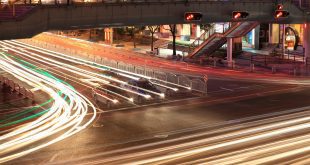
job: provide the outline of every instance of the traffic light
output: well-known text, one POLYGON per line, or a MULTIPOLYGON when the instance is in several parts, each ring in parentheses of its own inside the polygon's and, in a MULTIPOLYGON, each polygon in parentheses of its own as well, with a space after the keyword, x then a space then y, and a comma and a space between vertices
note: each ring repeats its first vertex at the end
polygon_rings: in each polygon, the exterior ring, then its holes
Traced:
POLYGON ((244 11, 233 11, 232 14, 232 18, 235 19, 246 19, 249 15, 249 13, 244 11))
POLYGON ((186 12, 184 15, 185 22, 186 21, 201 21, 203 15, 201 14, 203 13, 197 12, 186 12))
POLYGON ((287 18, 288 17, 290 13, 288 11, 284 10, 276 10, 275 13, 274 17, 278 19, 279 18, 287 18))
POLYGON ((278 4, 277 6, 277 10, 283 10, 284 8, 282 4, 278 4))

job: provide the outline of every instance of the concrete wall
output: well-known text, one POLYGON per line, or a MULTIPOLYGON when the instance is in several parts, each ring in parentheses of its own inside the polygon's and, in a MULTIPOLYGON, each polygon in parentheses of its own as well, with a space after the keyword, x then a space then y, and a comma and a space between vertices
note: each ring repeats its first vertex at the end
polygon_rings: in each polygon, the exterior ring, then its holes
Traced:
MULTIPOLYGON (((93 4, 81 5, 61 6, 57 7, 53 6, 40 6, 33 12, 28 15, 24 20, 15 22, 0 22, 0 39, 27 38, 43 31, 52 30, 78 29, 100 27, 120 26, 131 25, 144 25, 167 24, 176 24, 185 23, 183 17, 185 12, 194 11, 203 13, 203 18, 201 23, 220 22, 227 22, 231 21, 231 15, 232 11, 237 10, 247 11, 251 13, 245 21, 275 22, 273 15, 275 7, 274 3, 269 1, 267 2, 262 1, 248 2, 220 2, 216 1, 212 2, 198 1, 187 4, 183 2, 148 3, 142 3, 121 5, 113 4, 93 4)), ((304 13, 295 6, 290 3, 284 5, 290 12, 290 17, 281 21, 281 22, 292 23, 304 22, 309 17, 304 15, 304 13)))

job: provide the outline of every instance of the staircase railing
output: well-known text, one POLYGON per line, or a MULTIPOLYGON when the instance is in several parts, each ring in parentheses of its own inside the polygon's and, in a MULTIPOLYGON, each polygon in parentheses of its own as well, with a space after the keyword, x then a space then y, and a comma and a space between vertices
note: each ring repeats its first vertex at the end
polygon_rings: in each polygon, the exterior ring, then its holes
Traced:
POLYGON ((216 32, 214 28, 212 28, 213 30, 208 31, 204 33, 189 46, 189 50, 188 53, 191 54, 197 49, 202 45, 208 42, 217 37, 224 37, 232 31, 239 26, 240 23, 231 23, 227 24, 230 25, 227 27, 223 26, 223 31, 221 32, 216 32), (204 38, 203 39, 205 40, 201 40, 200 38, 206 36, 208 37, 204 38), (207 33, 209 34, 204 34, 207 33), (202 41, 204 42, 201 42, 202 41))
POLYGON ((213 34, 214 34, 215 31, 214 26, 215 26, 213 23, 212 25, 209 29, 205 30, 203 34, 202 34, 191 43, 193 44, 189 45, 190 50, 192 48, 195 48, 199 46, 200 45, 213 34))

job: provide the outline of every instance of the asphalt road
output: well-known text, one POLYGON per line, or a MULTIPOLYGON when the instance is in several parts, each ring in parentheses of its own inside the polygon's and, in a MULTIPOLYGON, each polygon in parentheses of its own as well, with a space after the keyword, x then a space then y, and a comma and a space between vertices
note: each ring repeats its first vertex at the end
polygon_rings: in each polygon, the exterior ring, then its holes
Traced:
MULTIPOLYGON (((229 157, 234 158, 240 155, 251 158, 243 161, 254 161, 256 154, 263 154, 268 155, 270 163, 274 163, 272 155, 289 152, 289 150, 298 150, 308 145, 309 121, 294 121, 298 119, 309 116, 309 107, 310 87, 306 85, 286 84, 280 81, 277 83, 248 81, 233 79, 224 79, 210 77, 208 89, 209 93, 206 97, 184 99, 144 106, 107 110, 102 109, 92 126, 77 134, 62 141, 30 154, 5 164, 121 164, 133 162, 151 164, 151 163, 178 164, 189 162, 196 164, 203 162, 225 162, 229 157), (236 141, 264 134, 267 135, 274 131, 284 131, 285 127, 298 130, 270 138, 260 139, 254 142, 241 143, 214 151, 207 148, 218 144, 226 144, 223 142, 236 141), (294 146, 283 146, 293 141, 301 141, 294 146), (264 146, 274 152, 267 152, 257 146, 264 146), (212 141, 200 141, 207 138, 216 138, 212 141), (306 123, 306 127, 302 129, 296 126, 302 126, 306 123), (293 110, 291 109, 306 107, 302 109, 293 110), (292 123, 283 123, 290 120, 292 123), (244 150, 253 151, 248 153, 244 150), (172 157, 166 159, 167 155, 172 157), (274 148, 280 146, 283 148, 274 148), (177 153, 181 155, 173 155, 177 153)), ((292 154, 290 161, 300 161, 309 160, 309 150, 299 154, 292 154)), ((75 84, 78 90, 83 91, 82 87, 75 84)), ((280 163, 288 160, 279 157, 280 163)))
MULTIPOLYGON (((84 163, 97 161, 102 159, 100 154, 130 147, 143 145, 155 142, 161 142, 170 138, 181 137, 194 133, 207 132, 214 129, 220 123, 224 124, 230 121, 240 120, 246 118, 270 113, 283 112, 295 108, 309 106, 309 102, 306 98, 310 98, 310 89, 307 87, 291 87, 288 89, 287 85, 269 85, 270 86, 255 92, 253 97, 251 91, 237 92, 244 97, 235 98, 226 94, 237 95, 236 91, 226 91, 222 93, 220 91, 214 95, 210 94, 208 97, 176 102, 164 105, 157 105, 131 109, 122 109, 101 114, 96 120, 92 127, 87 128, 86 130, 74 136, 34 153, 13 161, 7 164, 39 164, 54 163, 58 164, 71 163, 84 163), (271 93, 265 93, 268 91, 275 91, 271 93)), ((204 158, 203 154, 196 157, 191 157, 194 159, 186 159, 183 161, 196 160, 199 158, 204 158)), ((263 86, 269 86, 264 84, 263 86)))

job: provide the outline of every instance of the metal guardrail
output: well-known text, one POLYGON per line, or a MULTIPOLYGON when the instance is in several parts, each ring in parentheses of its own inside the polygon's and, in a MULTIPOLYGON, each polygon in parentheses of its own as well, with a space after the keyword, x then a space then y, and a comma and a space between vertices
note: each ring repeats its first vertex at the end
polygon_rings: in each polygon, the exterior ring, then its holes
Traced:
MULTIPOLYGON (((60 46, 55 45, 30 39, 31 40, 23 40, 23 42, 36 46, 60 52, 80 58, 98 63, 114 68, 130 72, 140 74, 154 78, 169 82, 174 83, 188 87, 190 87, 192 91, 200 93, 204 95, 207 94, 207 83, 202 76, 191 76, 183 74, 177 73, 173 73, 173 71, 158 70, 158 68, 155 69, 147 66, 141 66, 120 62, 103 57, 99 56, 95 56, 82 51, 78 51, 60 46)), ((112 53, 110 48, 107 48, 107 53, 112 53)))
POLYGON ((33 92, 32 92, 24 87, 21 86, 17 83, 16 83, 12 80, 8 78, 1 75, 0 78, 0 85, 6 85, 11 88, 11 89, 13 92, 17 92, 22 95, 26 98, 32 99, 34 102, 34 96, 33 92))

